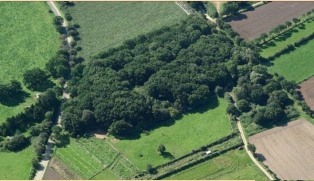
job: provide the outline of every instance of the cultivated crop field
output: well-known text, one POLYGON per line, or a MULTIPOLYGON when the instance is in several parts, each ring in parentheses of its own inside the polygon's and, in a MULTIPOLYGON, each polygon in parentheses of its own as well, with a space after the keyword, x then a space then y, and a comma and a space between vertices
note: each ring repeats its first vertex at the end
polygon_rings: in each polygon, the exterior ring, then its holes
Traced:
POLYGON ((75 2, 75 6, 69 8, 70 12, 73 17, 73 21, 81 26, 78 30, 80 34, 79 36, 81 39, 78 43, 78 47, 82 47, 82 51, 77 54, 87 59, 99 52, 119 45, 124 41, 132 38, 138 35, 143 34, 166 25, 170 25, 182 19, 188 18, 186 13, 177 5, 173 2, 92 2, 94 3, 86 2, 75 2))
MULTIPOLYGON (((53 15, 48 13, 49 8, 47 4, 43 2, 0 2, 0 12, 1 16, 0 21, 1 26, 0 29, 0 65, 1 69, 0 74, 0 82, 6 83, 10 80, 15 79, 21 82, 23 73, 27 70, 36 67, 44 68, 45 63, 55 54, 58 49, 59 44, 58 35, 53 24, 52 26, 53 15)), ((35 102, 35 93, 28 90, 24 87, 25 95, 17 95, 16 99, 12 100, 4 105, 0 103, 0 124, 8 117, 15 115, 23 110, 24 106, 29 106, 35 102)))
POLYGON ((292 51, 288 53, 286 53, 277 58, 273 61, 267 62, 265 64, 270 67, 268 67, 269 72, 273 73, 277 73, 280 75, 284 76, 286 79, 291 80, 295 80, 296 82, 300 82, 310 77, 314 74, 313 68, 311 67, 314 67, 314 63, 313 59, 314 53, 313 48, 314 50, 314 40, 310 40, 305 44, 299 47, 295 47, 295 50, 292 51))
POLYGON ((249 138, 250 142, 256 146, 256 152, 261 159, 262 159, 264 164, 268 165, 270 170, 271 170, 276 174, 279 179, 286 180, 310 180, 314 178, 314 171, 313 173, 314 165, 314 136, 313 132, 314 126, 308 122, 304 119, 300 119, 295 121, 287 123, 287 125, 280 126, 254 135, 249 138))
POLYGON ((71 138, 71 143, 64 148, 59 148, 56 153, 56 157, 60 160, 74 173, 78 175, 84 179, 89 179, 95 175, 114 161, 114 159, 118 154, 114 149, 103 140, 99 140, 94 138, 90 139, 86 139, 82 138, 77 141, 71 138))
POLYGON ((164 180, 214 180, 212 179, 219 180, 231 179, 238 180, 248 179, 261 180, 265 180, 266 178, 262 172, 257 168, 248 156, 244 150, 232 150, 219 156, 209 160, 205 162, 194 166, 177 174, 164 178, 164 180))
POLYGON ((302 94, 305 101, 309 107, 313 110, 314 110, 314 77, 311 78, 303 82, 298 86, 300 86, 300 90, 302 94))
POLYGON ((239 33, 240 36, 246 40, 251 40, 260 36, 261 33, 266 33, 270 31, 270 30, 278 25, 292 20, 292 18, 299 17, 304 13, 308 12, 314 8, 314 2, 287 2, 281 1, 283 2, 271 2, 255 9, 254 11, 249 11, 227 19, 234 30, 239 33))
POLYGON ((155 166, 165 163, 190 152, 194 149, 197 149, 204 145, 208 144, 231 133, 231 126, 226 111, 227 104, 225 100, 221 98, 215 101, 212 97, 211 104, 185 114, 179 119, 172 123, 167 124, 153 130, 148 135, 142 134, 140 136, 130 140, 110 141, 114 139, 112 136, 108 138, 108 142, 114 146, 137 166, 141 169, 146 169, 146 164, 151 164, 155 166), (159 144, 164 144, 166 148, 166 153, 160 155, 157 150, 159 144), (138 156, 142 153, 142 157, 138 156))
POLYGON ((262 48, 263 50, 261 54, 262 57, 266 58, 273 55, 277 52, 279 51, 289 44, 292 44, 298 40, 303 37, 305 37, 312 33, 314 29, 314 20, 312 19, 296 27, 268 42, 264 44, 263 44, 262 48))

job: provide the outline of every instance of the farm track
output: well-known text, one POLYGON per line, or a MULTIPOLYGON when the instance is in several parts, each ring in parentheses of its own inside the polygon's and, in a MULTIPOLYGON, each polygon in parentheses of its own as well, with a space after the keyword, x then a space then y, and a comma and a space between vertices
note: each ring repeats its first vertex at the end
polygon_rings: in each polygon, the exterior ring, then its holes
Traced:
MULTIPOLYGON (((34 178, 34 180, 42 180, 46 171, 48 165, 50 160, 50 156, 52 152, 53 146, 54 148, 54 143, 53 141, 49 139, 47 144, 46 149, 44 156, 44 158, 40 161, 39 166, 39 167, 34 178)), ((52 1, 47 1, 47 3, 50 7, 53 12, 56 16, 62 16, 58 9, 52 1)), ((62 98, 63 102, 70 98, 70 95, 64 92, 64 91, 67 87, 67 81, 64 86, 62 98)), ((61 117, 62 115, 61 108, 60 109, 59 107, 58 118, 55 124, 59 126, 61 126, 61 117)), ((71 48, 70 44, 71 40, 72 40, 70 36, 67 36, 67 48, 69 49, 71 48)), ((62 25, 64 28, 65 33, 67 34, 66 25, 67 27, 66 21, 64 21, 62 25)))
POLYGON ((287 2, 271 2, 260 7, 252 11, 249 11, 226 19, 235 31, 238 32, 241 37, 248 41, 258 37, 262 33, 266 33, 270 31, 270 30, 278 25, 292 20, 292 18, 299 17, 303 14, 313 9, 314 7, 314 2, 304 2, 291 1, 287 2))
MULTIPOLYGON (((271 180, 275 180, 259 163, 253 155, 249 149, 248 151, 248 146, 246 138, 239 118, 237 116, 237 123, 239 131, 240 131, 241 137, 243 141, 245 149, 247 153, 256 166, 271 180)), ((232 98, 232 99, 235 103, 234 95, 233 97, 232 93, 229 93, 229 94, 232 98)), ((236 107, 236 104, 235 105, 236 107)))

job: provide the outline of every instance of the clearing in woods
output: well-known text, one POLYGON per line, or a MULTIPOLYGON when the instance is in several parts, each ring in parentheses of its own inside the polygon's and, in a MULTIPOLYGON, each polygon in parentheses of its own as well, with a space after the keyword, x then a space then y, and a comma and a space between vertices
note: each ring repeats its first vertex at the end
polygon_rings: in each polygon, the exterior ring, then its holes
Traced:
POLYGON ((248 179, 259 180, 265 180, 267 179, 264 174, 260 171, 247 155, 244 149, 242 150, 232 150, 219 156, 213 158, 200 164, 198 164, 189 168, 188 169, 178 173, 165 178, 162 180, 223 180, 228 179, 241 180, 245 179, 250 180, 248 179))
POLYGON ((82 50, 78 52, 78 55, 88 60, 97 53, 119 45, 124 41, 135 37, 141 34, 147 33, 160 27, 170 25, 188 17, 188 15, 174 2, 138 2, 133 2, 75 2, 75 6, 68 8, 73 18, 73 22, 81 26, 78 30, 80 34, 79 36, 81 40, 78 41, 78 47, 82 47, 82 50))
POLYGON ((256 153, 260 158, 266 166, 276 174, 279 179, 286 180, 310 180, 314 178, 314 164, 314 135, 313 131, 314 127, 311 123, 308 122, 304 119, 298 119, 300 120, 293 121, 286 124, 257 134, 249 137, 250 142, 256 146, 256 153))
POLYGON ((210 99, 209 104, 182 115, 182 117, 174 121, 167 122, 159 127, 149 132, 149 134, 142 134, 132 139, 121 140, 115 143, 111 142, 115 138, 112 136, 108 137, 108 142, 116 148, 128 158, 135 165, 141 169, 146 169, 146 164, 152 164, 154 167, 170 161, 191 152, 193 149, 197 149, 204 145, 206 145, 223 137, 231 133, 231 126, 226 112, 227 104, 223 98, 218 98, 214 97, 210 99), (166 148, 166 152, 162 155, 158 153, 157 149, 160 144, 164 144, 166 148))
POLYGON ((295 1, 283 2, 285 1, 279 2, 271 2, 255 9, 255 10, 246 12, 226 19, 232 27, 232 29, 236 31, 240 36, 246 40, 251 40, 260 36, 261 33, 267 33, 273 28, 280 24, 287 22, 285 21, 290 21, 294 18, 298 18, 303 14, 313 9, 314 7, 314 2, 299 2, 295 1))
POLYGON ((56 30, 52 23, 54 15, 48 13, 49 8, 47 4, 42 2, 1 2, 0 11, 1 16, 0 21, 0 65, 1 69, 0 74, 0 82, 5 83, 13 79, 15 79, 21 82, 25 92, 20 95, 16 95, 15 98, 4 103, 0 103, 0 125, 8 117, 16 115, 18 113, 23 111, 24 107, 29 106, 35 102, 35 92, 26 89, 22 82, 23 77, 23 73, 27 70, 35 67, 44 68, 49 59, 53 57, 57 51, 60 44, 56 30))

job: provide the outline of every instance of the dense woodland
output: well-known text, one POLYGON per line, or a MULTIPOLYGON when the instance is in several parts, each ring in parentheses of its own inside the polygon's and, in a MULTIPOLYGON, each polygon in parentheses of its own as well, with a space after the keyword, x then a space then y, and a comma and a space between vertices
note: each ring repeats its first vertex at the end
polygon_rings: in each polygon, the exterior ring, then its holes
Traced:
MULTIPOLYGON (((228 35, 221 31, 217 31, 215 26, 200 18, 190 18, 170 27, 164 27, 160 29, 124 42, 121 46, 98 54, 93 61, 86 64, 78 64, 73 68, 68 90, 73 98, 63 105, 62 125, 73 135, 84 133, 88 128, 99 127, 109 131, 113 134, 121 136, 137 131, 138 132, 149 129, 154 125, 167 120, 189 110, 208 103, 210 96, 214 96, 217 91, 235 85, 239 76, 250 71, 250 67, 259 63, 257 50, 254 46, 243 42, 236 42, 228 35), (238 65, 246 65, 240 70, 236 69, 238 65)), ((220 28, 231 28, 222 24, 220 28)))

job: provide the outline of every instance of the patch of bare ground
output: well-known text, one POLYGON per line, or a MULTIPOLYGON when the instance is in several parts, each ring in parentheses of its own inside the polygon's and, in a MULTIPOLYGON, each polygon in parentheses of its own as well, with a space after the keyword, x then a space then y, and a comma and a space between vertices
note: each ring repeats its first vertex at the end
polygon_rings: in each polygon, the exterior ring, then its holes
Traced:
POLYGON ((116 143, 120 141, 119 139, 111 139, 111 142, 116 143))
POLYGON ((107 132, 102 130, 95 130, 93 131, 87 133, 87 134, 93 137, 95 137, 99 139, 107 139, 107 132))
POLYGON ((251 40, 260 36, 261 33, 267 33, 273 28, 280 24, 282 24, 288 21, 292 21, 293 18, 298 18, 303 14, 313 9, 314 7, 314 2, 296 1, 277 1, 275 2, 271 2, 255 9, 255 10, 246 12, 226 19, 232 27, 240 36, 246 40, 251 40))
POLYGON ((43 178, 43 180, 82 180, 82 178, 81 178, 74 173, 71 172, 61 161, 54 157, 53 157, 50 162, 47 169, 45 174, 43 178))
POLYGON ((314 111, 314 76, 309 79, 305 81, 300 84, 300 89, 299 89, 301 92, 304 99, 307 104, 311 109, 312 110, 314 111))
POLYGON ((266 165, 276 174, 279 179, 286 180, 312 180, 314 177, 314 126, 310 123, 304 119, 298 119, 300 120, 293 121, 286 124, 257 134, 249 137, 250 142, 256 146, 256 152, 258 156, 263 162, 266 165))

